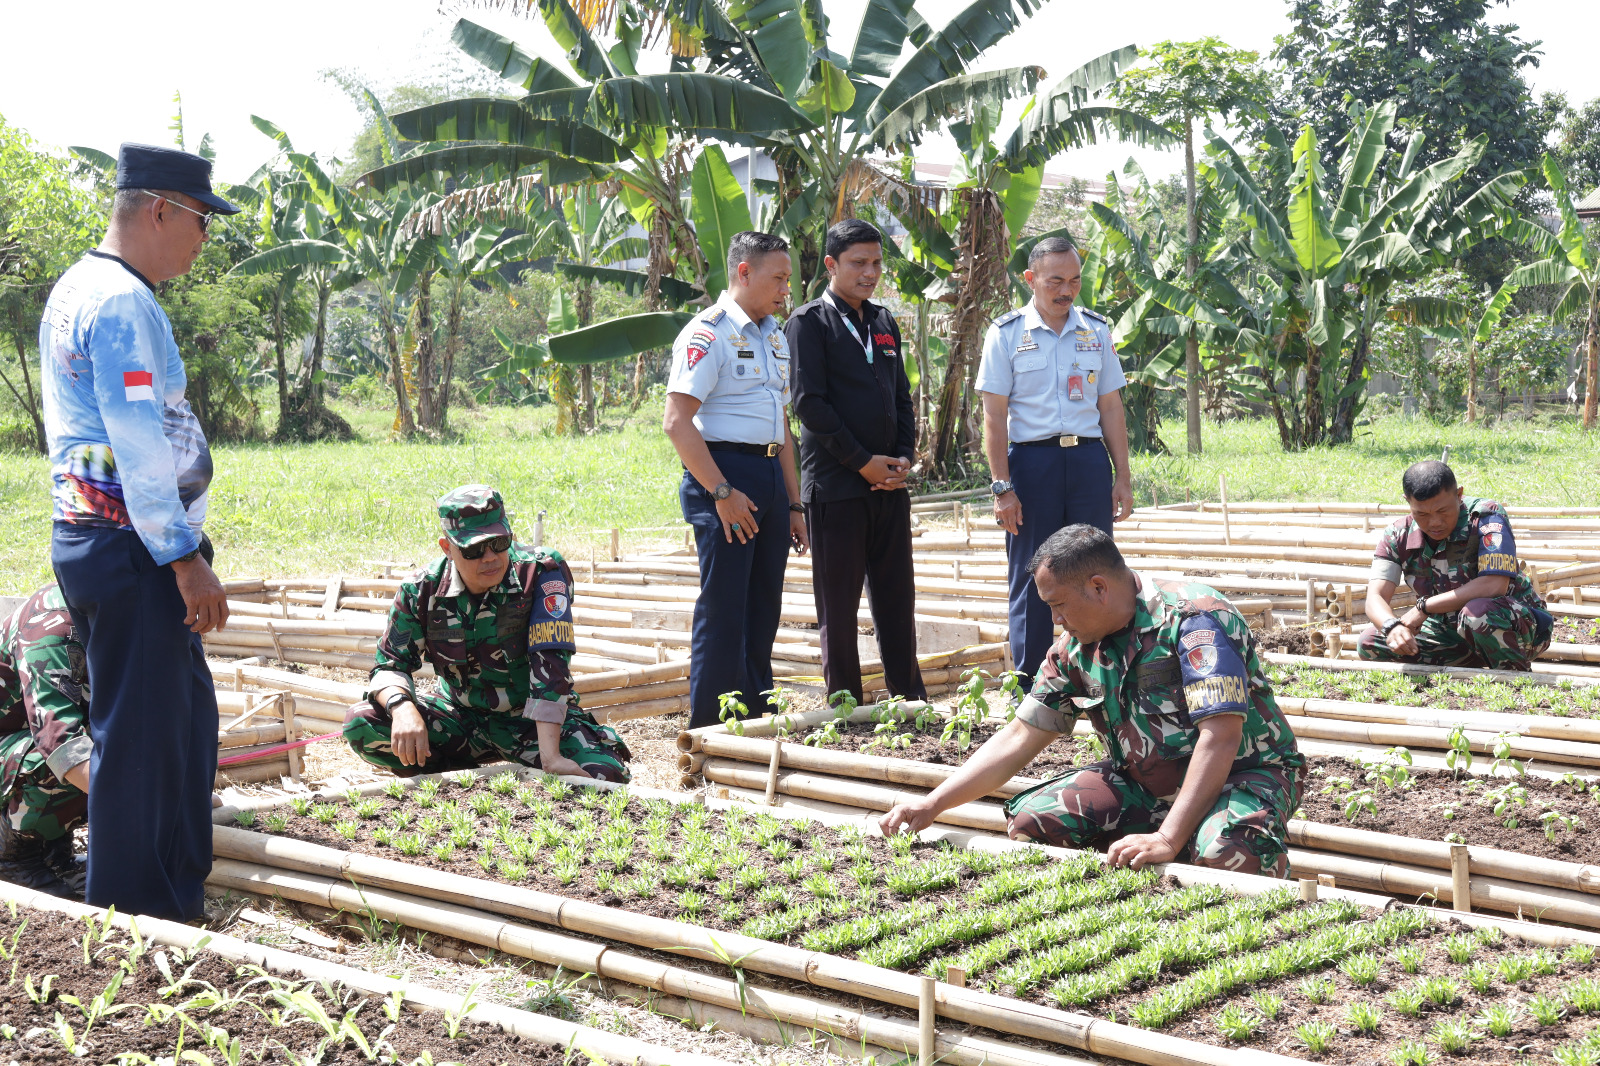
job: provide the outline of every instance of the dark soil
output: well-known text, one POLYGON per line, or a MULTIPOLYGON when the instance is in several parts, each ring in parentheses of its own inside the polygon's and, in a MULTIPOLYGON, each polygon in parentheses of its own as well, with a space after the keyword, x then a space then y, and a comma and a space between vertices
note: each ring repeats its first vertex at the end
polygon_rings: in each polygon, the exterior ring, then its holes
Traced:
POLYGON ((1339 671, 1300 666, 1292 667, 1268 667, 1278 696, 1397 704, 1444 710, 1470 710, 1588 718, 1600 716, 1600 689, 1543 684, 1531 680, 1511 682, 1478 678, 1464 679, 1433 675, 1413 676, 1375 672, 1339 671))
POLYGON ((1293 627, 1276 627, 1271 629, 1261 630, 1256 633, 1259 651, 1297 655, 1310 655, 1311 648, 1309 631, 1303 628, 1293 627))
POLYGON ((1497 975, 1486 993, 1477 993, 1463 977, 1469 966, 1481 962, 1493 968, 1504 956, 1527 956, 1534 947, 1508 936, 1497 944, 1480 946, 1466 964, 1453 963, 1444 949, 1444 941, 1453 934, 1470 932, 1459 923, 1448 920, 1407 942, 1427 950, 1416 973, 1406 973, 1396 962, 1392 951, 1384 952, 1384 967, 1372 985, 1360 986, 1334 966, 1314 975, 1314 980, 1333 983, 1332 993, 1321 1004, 1312 1002, 1301 988, 1302 978, 1285 979, 1252 989, 1215 1004, 1215 1010, 1195 1013, 1165 1030, 1172 1035, 1210 1044, 1235 1046, 1220 1033, 1216 1016, 1230 1006, 1262 1018, 1253 994, 1267 993, 1283 1000, 1283 1010, 1275 1021, 1265 1021, 1247 1046, 1343 1066, 1393 1066, 1393 1050, 1409 1041, 1425 1042, 1435 1061, 1522 1066, 1530 1062, 1550 1062, 1555 1046, 1578 1039, 1592 1030, 1594 1024, 1569 1008, 1559 1023, 1545 1027, 1537 1023, 1525 1006, 1537 994, 1561 1000, 1561 989, 1576 979, 1593 978, 1600 966, 1560 958, 1557 974, 1538 975, 1509 986, 1497 975), (1457 981, 1462 997, 1449 1007, 1426 1006, 1417 1016, 1407 1017, 1385 1002, 1385 995, 1430 977, 1446 977, 1457 981), (1462 1055, 1443 1054, 1430 1033, 1438 1022, 1453 1019, 1472 1021, 1480 1038, 1462 1055), (1483 1008, 1499 1004, 1519 1006, 1521 1016, 1505 1038, 1490 1037, 1480 1019, 1483 1008), (1328 1051, 1312 1056, 1295 1031, 1300 1026, 1321 1021, 1334 1025, 1337 1031, 1328 1051), (1345 1011, 1361 1002, 1383 1010, 1377 1031, 1364 1036, 1351 1025, 1345 1011))
POLYGON ((1466 843, 1503 849, 1531 855, 1582 863, 1600 862, 1600 839, 1588 832, 1588 823, 1600 821, 1600 791, 1587 790, 1581 781, 1570 784, 1533 777, 1487 779, 1463 773, 1459 781, 1447 770, 1412 770, 1408 788, 1391 788, 1380 780, 1365 781, 1367 770, 1342 758, 1315 758, 1301 805, 1303 817, 1312 821, 1433 840, 1455 834, 1466 843), (1355 791, 1369 788, 1378 813, 1360 809, 1354 821, 1347 819, 1344 808, 1355 791), (1552 819, 1548 837, 1540 816, 1548 811, 1577 820, 1571 828, 1552 819), (1503 796, 1509 806, 1497 817, 1492 810, 1503 796))
MULTIPOLYGON (((842 739, 837 743, 819 745, 830 749, 954 766, 960 765, 999 730, 997 726, 981 725, 971 730, 971 743, 963 749, 956 738, 941 740, 945 726, 942 721, 918 731, 914 722, 901 723, 895 733, 884 736, 876 733, 878 726, 873 723, 849 723, 837 728, 842 739)), ((1068 772, 1096 758, 1092 743, 1080 738, 1064 737, 1054 742, 1021 772, 1022 776, 1046 779, 1068 772)), ((821 730, 813 730, 804 737, 821 736, 821 730)))
MULTIPOLYGON (((299 1014, 293 1024, 273 1025, 268 1014, 274 1010, 290 1017, 255 972, 205 952, 185 961, 177 950, 146 945, 142 957, 120 931, 91 944, 91 962, 84 964, 85 923, 62 916, 18 909, 14 915, 0 910, 0 948, 14 951, 14 979, 0 989, 0 1060, 14 1066, 55 1066, 76 1061, 101 1064, 134 1054, 171 1061, 180 1047, 180 1020, 160 1022, 146 1011, 149 1005, 187 1005, 181 1048, 205 1052, 215 1063, 224 1061, 196 1025, 216 1026, 241 1043, 244 1062, 274 1065, 320 1061, 321 1066, 353 1066, 370 1061, 351 1040, 331 1045, 319 1061, 313 1055, 325 1032, 299 1014), (113 997, 118 1010, 86 1029, 83 1010, 62 999, 70 995, 89 1005, 123 969, 126 962, 133 968, 113 997), (196 997, 214 990, 239 999, 222 1009, 212 1009, 196 997), (68 1053, 57 1019, 72 1026, 74 1042, 88 1051, 78 1060, 68 1053), (185 982, 181 991, 162 996, 169 983, 154 960, 163 957, 173 977, 185 982), (28 994, 29 979, 41 1003, 28 994), (47 994, 40 989, 51 976, 47 994)), ((451 1040, 442 1013, 403 1011, 394 1024, 384 1015, 382 1001, 340 988, 341 1002, 331 1002, 320 984, 303 983, 335 1021, 365 999, 355 1021, 369 1042, 388 1041, 397 1062, 411 1062, 429 1053, 434 1061, 471 1066, 504 1066, 509 1063, 554 1066, 565 1061, 564 1049, 532 1043, 492 1026, 467 1022, 451 1040)), ((298 983, 280 979, 275 987, 291 991, 298 983)))

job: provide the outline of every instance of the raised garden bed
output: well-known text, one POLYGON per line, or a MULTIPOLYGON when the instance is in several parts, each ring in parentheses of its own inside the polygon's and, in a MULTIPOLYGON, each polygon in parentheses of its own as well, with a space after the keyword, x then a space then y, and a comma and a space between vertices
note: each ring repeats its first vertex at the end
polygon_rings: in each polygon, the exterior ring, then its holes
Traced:
POLYGON ((1268 666, 1278 695, 1424 707, 1592 718, 1600 714, 1600 686, 1588 687, 1479 679, 1453 679, 1443 675, 1407 675, 1395 673, 1321 670, 1296 666, 1268 666))
POLYGON ((1313 758, 1301 807, 1301 816, 1312 821, 1432 840, 1447 840, 1579 863, 1600 863, 1600 839, 1588 830, 1591 824, 1600 824, 1600 792, 1581 781, 1546 780, 1532 775, 1486 778, 1440 770, 1411 769, 1397 754, 1361 763, 1335 758, 1313 758))
POLYGON ((134 1064, 183 1060, 196 1063, 318 1064, 332 1066, 371 1062, 455 1063, 461 1066, 502 1066, 507 1063, 558 1064, 569 1060, 563 1049, 525 1040, 492 1026, 437 1012, 416 1013, 400 1003, 313 981, 295 981, 273 976, 254 966, 239 966, 215 954, 159 946, 98 921, 8 906, 0 907, 0 956, 12 978, 0 988, 0 1061, 20 1066, 56 1066, 70 1062, 134 1064))
POLYGON ((1291 887, 1243 897, 1215 885, 1180 886, 1149 871, 1107 871, 1091 855, 1062 861, 1030 848, 998 855, 900 839, 890 842, 806 821, 637 798, 554 782, 524 783, 508 773, 486 781, 469 772, 383 796, 312 802, 247 818, 251 828, 725 929, 900 970, 945 976, 950 965, 965 969, 971 983, 1000 993, 1223 1044, 1232 1035, 1275 1050, 1336 1062, 1385 1061, 1408 1046, 1413 1061, 1443 1053, 1464 1030, 1465 1050, 1476 1062, 1514 1061, 1520 1054, 1585 1056, 1586 1013, 1600 1011, 1600 981, 1590 977, 1594 953, 1581 945, 1563 953, 1440 926, 1426 911, 1370 912, 1344 899, 1303 904, 1291 887), (1335 1002, 1357 998, 1379 1013, 1374 1036, 1357 1036, 1335 1002), (1504 1038, 1490 1034, 1501 1026, 1500 1007, 1513 1018, 1504 1038))

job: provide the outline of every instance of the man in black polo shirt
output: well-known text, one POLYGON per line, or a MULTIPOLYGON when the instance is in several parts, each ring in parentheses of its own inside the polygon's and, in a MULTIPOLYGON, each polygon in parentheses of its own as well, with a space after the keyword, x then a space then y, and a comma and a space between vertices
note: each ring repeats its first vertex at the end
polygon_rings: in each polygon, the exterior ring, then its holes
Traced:
POLYGON ((821 632, 823 673, 828 691, 849 690, 859 701, 863 694, 857 640, 860 597, 865 579, 887 687, 892 694, 920 700, 926 694, 916 659, 909 492, 905 486, 915 443, 915 419, 898 327, 890 311, 870 300, 883 270, 881 233, 865 221, 849 218, 828 230, 824 262, 832 280, 823 297, 799 308, 787 322, 786 333, 796 366, 795 410, 801 422, 802 493, 812 545, 814 595, 821 632))

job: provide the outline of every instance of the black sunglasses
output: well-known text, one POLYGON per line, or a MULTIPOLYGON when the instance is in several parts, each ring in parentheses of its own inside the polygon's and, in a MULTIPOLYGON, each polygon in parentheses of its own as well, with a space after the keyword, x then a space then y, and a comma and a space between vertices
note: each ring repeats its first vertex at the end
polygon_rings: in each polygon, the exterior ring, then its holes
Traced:
POLYGON ((512 541, 512 537, 508 535, 502 535, 477 542, 469 546, 458 548, 463 559, 476 560, 482 557, 487 549, 497 554, 502 554, 508 551, 512 541))

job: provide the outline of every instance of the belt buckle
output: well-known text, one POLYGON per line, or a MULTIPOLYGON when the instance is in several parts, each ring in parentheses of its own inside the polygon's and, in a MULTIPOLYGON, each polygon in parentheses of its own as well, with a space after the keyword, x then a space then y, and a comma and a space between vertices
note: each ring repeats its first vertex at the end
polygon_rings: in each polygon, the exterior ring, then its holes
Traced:
POLYGON ((770 443, 766 445, 766 457, 772 458, 777 456, 783 447, 782 443, 770 443))
POLYGON ((1079 438, 1075 435, 1062 434, 1058 438, 1058 445, 1063 448, 1076 447, 1079 443, 1079 438))

